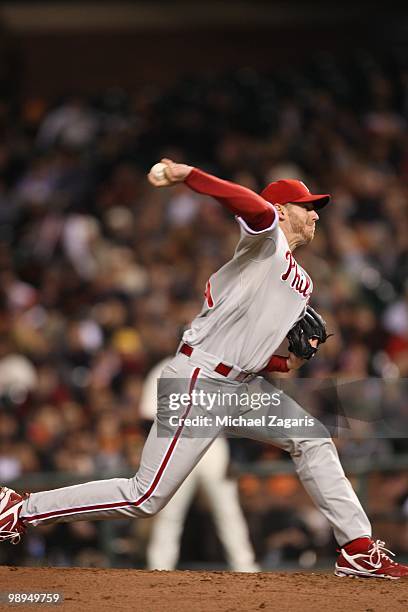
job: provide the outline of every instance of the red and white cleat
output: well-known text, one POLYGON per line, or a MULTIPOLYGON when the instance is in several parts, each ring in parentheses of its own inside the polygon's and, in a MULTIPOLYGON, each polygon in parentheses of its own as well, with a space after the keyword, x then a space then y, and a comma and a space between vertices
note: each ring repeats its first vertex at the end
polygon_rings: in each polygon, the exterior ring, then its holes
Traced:
POLYGON ((388 555, 393 555, 395 554, 385 548, 385 543, 379 540, 375 541, 367 537, 363 537, 355 540, 344 547, 341 550, 335 566, 335 575, 341 577, 351 576, 356 577, 389 579, 394 580, 402 578, 408 578, 408 566, 402 565, 392 560, 388 555))
POLYGON ((4 487, 0 487, 0 541, 9 541, 13 544, 17 544, 21 541, 21 536, 25 531, 26 528, 20 518, 20 514, 22 505, 28 494, 20 495, 10 488, 4 487))

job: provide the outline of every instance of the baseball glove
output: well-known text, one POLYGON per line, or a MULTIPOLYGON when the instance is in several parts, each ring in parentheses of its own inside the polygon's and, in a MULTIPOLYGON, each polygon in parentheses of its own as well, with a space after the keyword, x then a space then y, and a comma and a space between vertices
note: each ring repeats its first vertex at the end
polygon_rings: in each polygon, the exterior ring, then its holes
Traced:
POLYGON ((322 317, 311 307, 307 306, 305 316, 297 322, 288 333, 287 337, 289 341, 289 345, 288 350, 298 357, 308 360, 314 356, 317 351, 320 344, 324 343, 331 334, 327 335, 327 330, 326 323, 322 317), (318 339, 317 348, 313 347, 309 341, 313 339, 318 339))

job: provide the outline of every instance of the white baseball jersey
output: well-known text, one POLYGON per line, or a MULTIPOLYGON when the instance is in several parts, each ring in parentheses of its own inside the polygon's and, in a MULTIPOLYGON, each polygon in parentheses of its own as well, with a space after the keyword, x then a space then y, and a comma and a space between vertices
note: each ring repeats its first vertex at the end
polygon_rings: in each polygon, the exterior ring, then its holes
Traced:
POLYGON ((298 319, 302 317, 313 288, 312 280, 294 258, 284 233, 280 228, 276 217, 271 227, 257 232, 251 230, 242 218, 237 217, 241 230, 241 236, 232 259, 211 276, 207 284, 203 308, 183 336, 183 341, 217 357, 228 365, 234 365, 248 372, 256 372, 262 370, 298 319))

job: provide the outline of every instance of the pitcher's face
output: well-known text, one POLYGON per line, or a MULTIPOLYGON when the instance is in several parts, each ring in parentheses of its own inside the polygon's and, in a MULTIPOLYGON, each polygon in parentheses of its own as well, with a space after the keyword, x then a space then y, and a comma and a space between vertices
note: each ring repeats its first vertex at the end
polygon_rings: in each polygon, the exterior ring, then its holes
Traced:
POLYGON ((315 231, 315 224, 319 217, 317 213, 314 209, 313 203, 306 203, 300 204, 291 203, 286 205, 287 210, 292 232, 299 237, 302 244, 308 244, 313 239, 315 231))

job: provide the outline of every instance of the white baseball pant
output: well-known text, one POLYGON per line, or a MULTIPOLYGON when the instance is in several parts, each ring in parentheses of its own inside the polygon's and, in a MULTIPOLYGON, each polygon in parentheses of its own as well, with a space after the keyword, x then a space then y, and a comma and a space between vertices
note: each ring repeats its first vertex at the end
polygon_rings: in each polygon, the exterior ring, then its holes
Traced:
MULTIPOLYGON (((92 482, 59 489, 31 494, 22 506, 21 517, 28 524, 35 525, 71 521, 153 516, 163 508, 205 453, 220 432, 213 429, 210 437, 196 437, 188 426, 179 426, 169 438, 157 436, 158 426, 165 429, 171 413, 166 388, 167 383, 175 385, 180 392, 191 394, 193 390, 224 389, 240 394, 276 393, 276 388, 260 376, 247 383, 227 381, 190 357, 178 354, 165 369, 162 376, 163 390, 159 391, 158 416, 147 439, 142 455, 140 469, 132 479, 117 478, 92 482)), ((251 438, 273 444, 290 453, 299 477, 310 496, 332 526, 339 546, 359 537, 372 535, 370 523, 340 464, 336 449, 327 430, 318 423, 311 435, 306 429, 295 437, 291 429, 279 429, 279 438, 270 427, 226 427, 225 434, 251 438)), ((241 409, 247 418, 253 412, 254 418, 268 417, 275 412, 281 416, 300 419, 308 416, 306 412, 288 396, 282 394, 280 405, 255 410, 241 409)), ((184 413, 190 417, 205 414, 205 407, 190 404, 184 413)))

